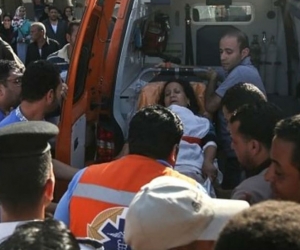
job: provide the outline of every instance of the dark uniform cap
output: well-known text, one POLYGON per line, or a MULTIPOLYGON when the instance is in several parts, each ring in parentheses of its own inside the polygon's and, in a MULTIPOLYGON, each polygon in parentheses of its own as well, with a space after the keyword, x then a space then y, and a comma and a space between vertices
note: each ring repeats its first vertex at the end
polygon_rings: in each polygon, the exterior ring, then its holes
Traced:
POLYGON ((11 124, 4 127, 0 128, 0 159, 9 158, 14 158, 36 156, 41 155, 50 150, 50 146, 47 141, 59 133, 58 127, 50 123, 43 121, 25 121, 11 124))

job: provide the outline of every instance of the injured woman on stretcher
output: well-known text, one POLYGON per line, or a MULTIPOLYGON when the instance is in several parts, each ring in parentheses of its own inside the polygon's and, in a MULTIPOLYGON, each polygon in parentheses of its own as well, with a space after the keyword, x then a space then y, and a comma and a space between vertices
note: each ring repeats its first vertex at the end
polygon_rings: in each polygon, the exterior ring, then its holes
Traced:
POLYGON ((182 79, 173 78, 166 82, 162 90, 159 101, 159 104, 167 107, 179 116, 183 123, 184 129, 184 133, 179 145, 179 150, 174 168, 181 173, 194 179, 205 187, 211 196, 215 196, 211 183, 216 180, 219 184, 222 180, 222 175, 218 168, 216 158, 217 145, 216 140, 216 136, 213 125, 211 123, 208 119, 200 115, 200 109, 193 89, 190 83, 182 79))
MULTIPOLYGON (((202 87, 198 84, 191 84, 186 80, 179 78, 170 78, 167 82, 151 83, 145 86, 140 93, 139 108, 152 104, 160 104, 169 108, 180 117, 184 126, 184 134, 179 145, 179 150, 175 164, 174 169, 183 174, 192 178, 201 184, 207 191, 210 196, 216 197, 212 183, 220 184, 222 182, 223 176, 218 167, 216 156, 217 147, 215 130, 211 122, 206 118, 202 116, 204 111, 201 100, 196 95, 193 87, 195 87, 195 91, 198 87, 202 87)), ((128 144, 126 143, 117 158, 129 153, 128 144)))

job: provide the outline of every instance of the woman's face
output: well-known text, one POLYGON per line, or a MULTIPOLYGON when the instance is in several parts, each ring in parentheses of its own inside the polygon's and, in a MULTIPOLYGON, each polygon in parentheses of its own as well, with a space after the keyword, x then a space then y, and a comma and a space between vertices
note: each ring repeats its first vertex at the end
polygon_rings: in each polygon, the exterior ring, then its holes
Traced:
POLYGON ((5 28, 7 28, 11 27, 11 21, 10 17, 6 16, 5 16, 3 20, 3 24, 5 28))
POLYGON ((70 8, 66 8, 65 10, 65 14, 68 18, 69 17, 72 15, 72 9, 70 8))
POLYGON ((171 106, 169 105, 175 104, 180 106, 187 107, 189 104, 189 100, 184 92, 184 90, 182 86, 179 83, 175 82, 170 82, 166 87, 164 93, 164 103, 166 107, 171 106))
POLYGON ((26 13, 26 11, 24 7, 21 7, 19 10, 19 16, 20 18, 24 18, 24 17, 26 13))

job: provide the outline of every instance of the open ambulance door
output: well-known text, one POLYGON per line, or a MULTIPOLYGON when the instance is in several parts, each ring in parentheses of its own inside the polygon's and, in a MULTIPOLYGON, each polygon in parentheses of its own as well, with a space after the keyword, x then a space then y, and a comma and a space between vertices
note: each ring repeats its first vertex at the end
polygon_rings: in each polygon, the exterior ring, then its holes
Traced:
MULTIPOLYGON (((79 169, 85 167, 87 161, 92 160, 86 158, 86 152, 92 151, 85 149, 90 146, 86 144, 93 144, 91 139, 85 140, 90 137, 95 138, 95 134, 90 131, 91 136, 87 136, 87 132, 96 127, 101 109, 102 98, 106 95, 103 91, 105 88, 103 79, 103 75, 105 68, 105 51, 108 43, 109 25, 115 4, 115 0, 87 0, 85 3, 85 10, 77 36, 75 46, 70 63, 67 80, 68 90, 67 97, 63 104, 60 123, 59 125, 60 131, 56 141, 55 156, 56 159, 79 169)), ((56 191, 56 199, 66 190, 66 184, 58 179, 56 191)), ((95 146, 92 154, 95 155, 95 146)))

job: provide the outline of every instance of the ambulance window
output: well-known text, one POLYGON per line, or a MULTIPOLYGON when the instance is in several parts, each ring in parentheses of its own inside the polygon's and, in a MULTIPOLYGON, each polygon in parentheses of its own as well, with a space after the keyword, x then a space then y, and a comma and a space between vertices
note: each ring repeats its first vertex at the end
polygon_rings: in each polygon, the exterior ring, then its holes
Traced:
POLYGON ((236 4, 228 6, 214 5, 209 6, 196 4, 192 6, 192 16, 193 22, 198 23, 213 23, 213 24, 217 23, 240 22, 251 22, 253 18, 254 10, 252 5, 243 3, 244 4, 236 4))
POLYGON ((74 96, 74 103, 76 103, 81 97, 84 92, 85 88, 86 78, 90 69, 90 64, 89 62, 92 56, 92 45, 95 35, 97 32, 97 25, 99 22, 99 16, 92 15, 88 26, 86 27, 84 39, 82 46, 78 52, 79 54, 78 66, 76 67, 81 70, 77 70, 75 83, 74 96))

